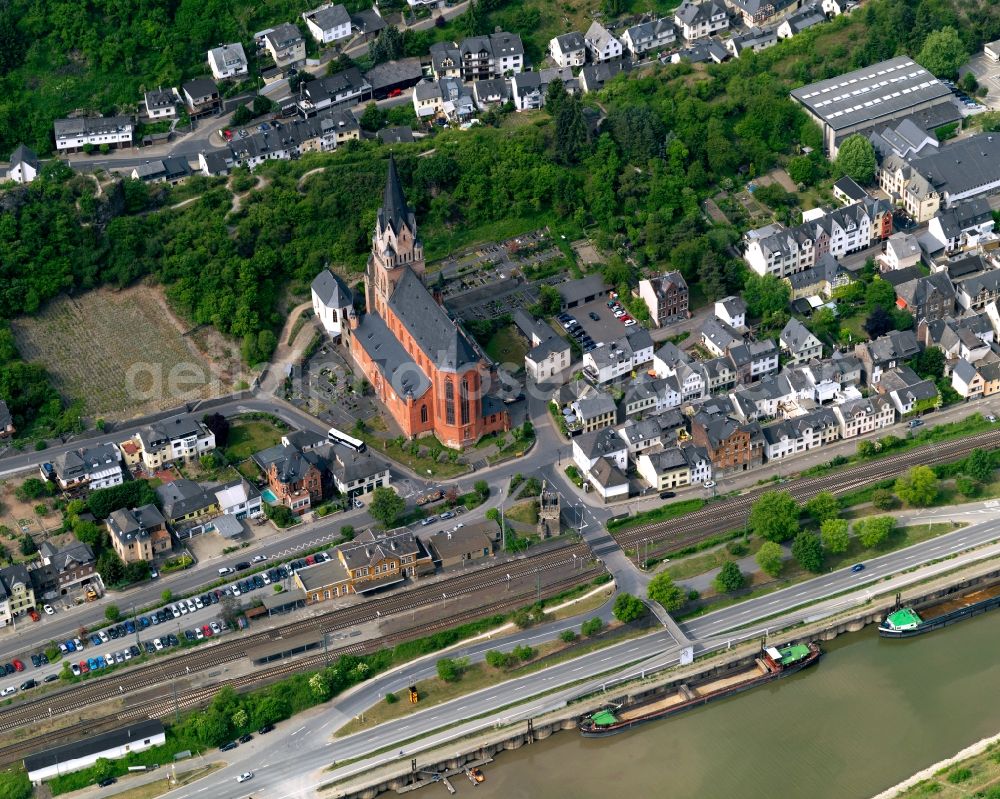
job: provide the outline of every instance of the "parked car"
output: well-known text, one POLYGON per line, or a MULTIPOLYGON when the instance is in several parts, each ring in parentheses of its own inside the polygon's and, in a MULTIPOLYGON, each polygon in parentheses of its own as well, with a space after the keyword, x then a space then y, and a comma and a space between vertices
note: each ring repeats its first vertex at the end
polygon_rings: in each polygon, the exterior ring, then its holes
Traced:
POLYGON ((37 668, 41 666, 41 660, 38 654, 32 654, 30 657, 33 665, 37 668))
POLYGON ((239 743, 244 744, 248 743, 253 740, 253 734, 246 734, 238 739, 239 743))
POLYGON ((99 787, 109 787, 117 782, 117 778, 113 777, 109 777, 100 781, 98 784, 99 787))
POLYGON ((49 674, 44 678, 43 682, 53 682, 59 679, 59 674, 49 674))
POLYGON ((231 567, 222 567, 218 569, 218 574, 221 576, 227 576, 231 574, 235 573, 235 569, 231 567))
POLYGON ((46 615, 54 615, 55 611, 50 604, 43 605, 43 609, 46 615))
MULTIPOLYGON (((17 692, 17 688, 14 686, 8 686, 0 691, 0 697, 4 697, 12 695, 17 692)), ((72 667, 77 669, 77 672, 73 672, 78 674, 78 669, 75 665, 72 667)))
POLYGON ((189 629, 184 631, 184 635, 187 641, 192 642, 196 642, 196 636, 192 630, 189 629))
POLYGON ((247 561, 240 562, 235 565, 235 570, 240 571, 245 570, 251 568, 251 563, 247 561))
POLYGON ((17 659, 13 659, 12 663, 14 667, 15 671, 20 672, 24 671, 25 667, 22 661, 17 659))
POLYGON ((213 631, 210 625, 206 624, 202 626, 201 630, 205 638, 212 637, 213 631))
POLYGON ((152 641, 146 640, 143 644, 145 651, 149 654, 153 654, 157 651, 156 647, 152 641))
POLYGON ((230 751, 238 747, 238 743, 235 741, 231 741, 224 744, 219 747, 219 750, 224 752, 226 751, 230 751))
POLYGON ((627 327, 636 325, 637 323, 634 319, 630 319, 626 321, 625 320, 624 325, 627 327))
POLYGON ((92 642, 95 646, 99 646, 102 642, 99 636, 95 633, 90 636, 92 642))
POLYGON ((81 676, 81 671, 79 665, 76 663, 72 663, 70 666, 71 671, 74 676, 81 676))
POLYGON ((109 643, 110 637, 107 631, 99 631, 98 635, 102 643, 109 643))
POLYGON ((908 422, 908 427, 912 429, 923 425, 925 423, 920 419, 913 419, 908 422))
POLYGON ((713 488, 716 486, 716 482, 711 480, 704 482, 703 485, 706 488, 713 488))
POLYGON ((153 579, 158 579, 159 575, 159 574, 158 570, 154 567, 150 567, 150 578, 153 579))
POLYGON ((394 88, 387 93, 387 97, 390 98, 400 97, 402 94, 402 88, 394 88))
POLYGON ((171 646, 179 646, 179 641, 177 636, 171 633, 167 637, 171 646))
POLYGON ((447 511, 439 515, 441 520, 448 520, 454 517, 454 513, 450 511, 447 511))
POLYGON ((29 679, 20 685, 20 690, 29 690, 35 687, 40 683, 33 679, 29 679))
POLYGON ((134 657, 138 657, 141 655, 141 651, 138 646, 133 644, 129 649, 129 653, 134 657))
POLYGON ((261 563, 267 560, 268 556, 265 554, 259 554, 254 556, 251 560, 251 564, 261 563))
POLYGON ((29 611, 29 615, 33 622, 37 622, 40 621, 41 615, 32 607, 29 611))
POLYGON ((232 141, 233 136, 232 131, 228 129, 223 129, 222 134, 226 141, 232 141))
POLYGON ((271 724, 267 724, 258 729, 257 734, 260 735, 267 734, 275 729, 275 725, 271 724))
POLYGON ((222 628, 218 621, 213 621, 209 624, 214 634, 221 634, 222 628))

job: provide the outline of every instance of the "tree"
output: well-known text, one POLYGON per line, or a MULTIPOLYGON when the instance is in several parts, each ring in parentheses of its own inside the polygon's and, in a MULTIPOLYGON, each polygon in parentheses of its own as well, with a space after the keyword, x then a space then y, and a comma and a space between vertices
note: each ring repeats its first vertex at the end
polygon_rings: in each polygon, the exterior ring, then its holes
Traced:
POLYGON ((829 492, 821 492, 806 502, 806 510, 813 519, 821 524, 825 520, 837 518, 840 512, 840 508, 838 500, 829 492))
POLYGON ((577 638, 577 634, 572 630, 563 630, 559 635, 559 639, 564 643, 569 644, 574 642, 577 638))
POLYGON ((337 58, 328 62, 326 72, 327 77, 337 74, 355 66, 353 59, 345 53, 341 53, 337 58))
POLYGON ((369 507, 369 512, 371 516, 382 523, 385 528, 391 528, 405 509, 405 501, 389 487, 375 488, 369 507))
POLYGON ((896 494, 901 500, 914 507, 926 507, 932 504, 938 495, 938 479, 932 469, 927 466, 915 466, 910 469, 895 482, 894 489, 896 494))
POLYGON ((855 522, 854 531, 861 545, 867 549, 876 548, 886 541, 892 533, 895 527, 895 519, 889 515, 881 517, 868 517, 855 522))
POLYGON ((33 789, 28 779, 27 774, 23 771, 5 771, 0 773, 0 799, 31 799, 33 789))
POLYGON ((868 316, 863 326, 867 334, 873 339, 877 338, 885 334, 894 329, 893 317, 881 306, 876 306, 868 316))
POLYGON ((714 581, 714 585, 718 593, 731 593, 739 590, 743 588, 746 582, 746 578, 735 561, 727 561, 722 567, 714 581))
POLYGON ((173 592, 169 589, 164 589, 161 593, 161 601, 164 603, 168 603, 172 602, 173 598, 173 592))
POLYGON ((264 95, 257 95, 254 99, 252 105, 252 112, 255 117, 269 113, 274 109, 275 105, 271 99, 264 95))
POLYGON ((780 545, 771 541, 765 541, 761 546, 755 557, 756 562, 761 569, 767 574, 772 577, 777 577, 782 570, 784 560, 783 551, 780 545))
POLYGON ((646 607, 640 599, 629 593, 620 593, 616 598, 613 607, 613 616, 625 625, 638 619, 644 615, 646 611, 646 607))
POLYGON ((861 185, 868 185, 873 182, 877 165, 874 148, 870 141, 865 137, 859 134, 850 135, 840 146, 834 165, 835 174, 849 176, 861 185))
POLYGON ((555 157, 557 162, 564 165, 571 165, 579 163, 585 155, 588 144, 588 130, 582 114, 582 104, 577 96, 572 95, 563 102, 556 117, 555 146, 555 157))
POLYGON ((625 158, 632 163, 641 164, 661 153, 664 147, 665 131, 662 120, 649 106, 629 104, 612 110, 602 128, 608 130, 625 158))
POLYGON ((349 525, 343 525, 340 529, 340 533, 342 541, 349 541, 354 538, 355 530, 353 526, 349 525))
POLYGON ((233 113, 232 122, 235 127, 244 126, 252 120, 253 115, 249 108, 244 104, 240 104, 233 113))
POLYGON ((369 53, 375 65, 400 58, 404 51, 404 38, 397 26, 391 25, 382 30, 378 37, 369 47, 369 53))
POLYGON ((975 496, 979 490, 979 483, 971 477, 964 475, 959 475, 955 481, 955 486, 958 493, 967 498, 975 496))
POLYGON ((994 469, 993 459, 990 453, 984 450, 976 448, 968 455, 963 464, 963 472, 973 479, 984 483, 990 481, 993 475, 994 469))
POLYGON ((126 565, 124 575, 124 582, 132 584, 146 580, 150 578, 150 566, 148 562, 144 561, 136 561, 126 565))
POLYGON ((117 622, 121 616, 120 610, 117 605, 109 604, 105 609, 105 616, 108 621, 113 622, 117 622))
POLYGON ((761 495, 753 504, 748 519, 749 530, 765 539, 779 543, 792 538, 798 529, 799 507, 790 494, 783 491, 769 491, 761 495))
POLYGON ((945 359, 943 351, 937 347, 931 346, 925 348, 911 360, 910 365, 914 372, 923 379, 936 380, 944 375, 945 359))
POLYGON ((875 490, 872 495, 872 502, 873 506, 881 510, 889 510, 899 506, 899 501, 895 495, 889 490, 884 488, 875 490))
POLYGON ((762 318, 770 314, 785 311, 790 298, 790 289, 787 283, 770 274, 762 276, 747 270, 742 297, 747 305, 747 309, 750 315, 757 318, 762 318))
POLYGON ((564 83, 560 78, 554 78, 549 84, 546 93, 545 104, 545 108, 554 119, 557 116, 562 104, 568 96, 564 83))
POLYGON ((99 557, 97 561, 97 569, 106 585, 115 585, 119 583, 124 579, 125 573, 125 565, 116 553, 111 550, 106 550, 99 557))
POLYGON ((848 530, 849 526, 847 520, 836 518, 831 518, 822 522, 820 529, 820 535, 823 548, 831 554, 839 554, 844 552, 848 549, 850 542, 848 530))
POLYGON ((790 160, 787 170, 792 180, 797 184, 811 184, 815 174, 815 167, 812 159, 807 156, 799 156, 790 160))
POLYGON ((370 102, 366 106, 364 111, 359 119, 360 126, 365 130, 371 132, 376 132, 386 125, 386 112, 381 109, 375 102, 370 102))
POLYGON ((955 28, 949 25, 928 34, 920 51, 914 59, 920 64, 937 77, 948 78, 956 76, 960 67, 968 60, 969 54, 961 38, 955 28))
POLYGON ((540 312, 538 315, 543 316, 551 316, 559 313, 562 301, 561 296, 555 288, 547 284, 543 284, 539 289, 537 307, 540 312))
POLYGON ((680 609, 685 601, 683 590, 675 584, 669 573, 661 572, 653 577, 647 587, 647 595, 649 599, 659 604, 669 612, 674 612, 680 609))
POLYGON ((38 548, 30 534, 24 534, 20 539, 20 544, 19 548, 22 555, 26 556, 30 556, 37 552, 38 548))
POLYGON ((598 617, 594 617, 584 622, 581 626, 581 634, 586 637, 593 637, 601 633, 604 627, 604 621, 598 617))
POLYGON ((797 534, 792 544, 792 554, 801 567, 816 574, 822 571, 823 555, 820 537, 811 532, 804 530, 797 534))
POLYGON ((229 420, 221 414, 218 413, 206 414, 203 420, 206 427, 214 434, 216 447, 221 449, 226 447, 229 439, 230 425, 229 420))
POLYGON ((16 498, 22 502, 26 502, 44 497, 51 496, 53 492, 52 484, 35 477, 29 477, 19 486, 14 491, 16 498))
POLYGON ((489 484, 484 480, 479 480, 474 483, 473 490, 478 496, 480 502, 486 501, 490 495, 490 491, 489 484))
POLYGON ((483 9, 481 2, 476 2, 476 0, 470 0, 466 13, 460 17, 457 24, 468 36, 478 36, 486 34, 489 30, 489 22, 483 9))

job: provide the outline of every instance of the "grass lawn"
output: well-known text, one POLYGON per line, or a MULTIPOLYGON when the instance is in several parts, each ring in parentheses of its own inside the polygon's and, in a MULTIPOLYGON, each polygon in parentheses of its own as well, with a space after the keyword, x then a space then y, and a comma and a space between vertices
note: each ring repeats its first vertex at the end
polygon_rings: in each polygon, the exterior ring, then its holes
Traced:
POLYGON ((467 472, 469 467, 465 464, 448 460, 440 463, 437 459, 438 455, 446 449, 435 439, 428 438, 415 442, 404 441, 403 446, 399 447, 395 439, 387 440, 374 435, 366 430, 359 435, 372 448, 383 452, 422 476, 427 475, 442 478, 453 477, 467 472), (419 454, 420 448, 430 448, 430 454, 425 457, 419 454))
POLYGON ((486 346, 486 353, 498 364, 512 364, 515 369, 523 369, 524 357, 528 350, 528 342, 521 336, 513 325, 508 325, 497 330, 490 339, 486 346))
POLYGON ((535 499, 524 502, 519 502, 504 513, 506 519, 532 525, 538 523, 538 503, 535 499))
POLYGON ((257 420, 235 421, 230 428, 228 443, 225 452, 227 458, 231 461, 241 461, 246 459, 256 452, 277 445, 280 441, 283 433, 267 421, 257 420))
POLYGON ((967 797, 983 797, 987 799, 998 796, 997 786, 1000 781, 1000 743, 994 742, 985 748, 983 752, 941 769, 928 778, 919 782, 912 787, 896 795, 896 799, 915 799, 919 797, 936 796, 946 799, 967 799, 967 797))
POLYGON ((690 499, 669 503, 649 511, 643 512, 620 522, 611 522, 607 525, 609 530, 626 529, 644 524, 672 519, 698 511, 705 505, 705 501, 701 499, 690 499))
POLYGON ((745 554, 738 556, 732 555, 725 544, 711 551, 699 553, 677 559, 672 559, 670 563, 665 570, 675 580, 687 579, 704 573, 720 567, 728 561, 756 554, 763 542, 760 538, 753 538, 746 545, 749 551, 745 554))

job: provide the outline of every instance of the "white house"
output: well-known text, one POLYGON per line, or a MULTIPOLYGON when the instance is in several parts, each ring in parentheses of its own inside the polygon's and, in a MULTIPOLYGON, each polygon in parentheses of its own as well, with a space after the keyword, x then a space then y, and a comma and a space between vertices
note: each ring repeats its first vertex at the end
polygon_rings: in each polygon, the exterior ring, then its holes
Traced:
POLYGON ((908 233, 898 232, 891 235, 886 243, 884 252, 878 258, 884 270, 899 270, 917 265, 921 259, 921 249, 916 237, 908 233))
POLYGON ((188 414, 180 415, 154 422, 138 431, 133 438, 140 446, 142 462, 147 469, 152 471, 174 461, 192 461, 216 448, 215 435, 205 424, 188 414))
POLYGON ((264 34, 263 39, 265 48, 279 69, 285 69, 302 65, 305 61, 306 55, 305 41, 298 27, 289 23, 283 23, 264 34))
POLYGON ((595 21, 591 25, 584 37, 587 50, 591 53, 591 60, 598 64, 621 58, 623 52, 622 43, 603 26, 595 21))
POLYGON ((640 454, 636 460, 636 469, 645 482, 657 491, 672 489, 691 484, 691 469, 683 451, 678 447, 671 447, 660 452, 640 454))
POLYGON ((581 33, 575 31, 552 38, 549 43, 549 54, 559 67, 582 67, 586 61, 586 44, 581 33))
POLYGON ((989 60, 996 63, 1000 62, 1000 39, 986 44, 984 47, 984 53, 989 60))
POLYGON ((248 62, 241 42, 221 45, 208 51, 208 61, 213 77, 217 80, 227 79, 248 74, 248 62))
POLYGON ((746 326, 746 315, 747 307, 745 301, 740 297, 728 296, 715 301, 714 312, 716 317, 722 320, 732 327, 738 330, 746 326))
POLYGON ((215 489, 214 493, 217 505, 223 514, 233 516, 237 519, 252 518, 258 518, 263 513, 261 495, 257 488, 242 477, 215 489))
POLYGON ((331 338, 340 337, 347 323, 348 317, 353 314, 353 294, 341 280, 328 269, 323 269, 312 282, 311 289, 313 311, 317 319, 331 338))
POLYGON ((587 477, 588 482, 594 489, 606 502, 610 501, 627 499, 629 495, 629 481, 624 471, 609 459, 601 457, 594 465, 587 477))
POLYGON ((55 120, 54 125, 55 142, 57 151, 68 152, 79 150, 88 145, 95 147, 106 145, 113 149, 133 145, 134 121, 131 116, 114 116, 112 117, 83 117, 55 120))
POLYGON ((602 347, 598 347, 584 354, 583 359, 584 372, 598 383, 606 383, 628 374, 646 364, 652 362, 654 344, 648 332, 643 328, 637 328, 635 331, 602 347))
POLYGON ((63 491, 85 487, 93 491, 121 484, 123 479, 119 449, 113 444, 100 444, 78 450, 69 451, 58 456, 49 464, 43 464, 40 468, 43 478, 52 477, 63 491))
POLYGON ((765 455, 767 460, 776 460, 826 445, 840 439, 841 431, 839 420, 830 409, 822 408, 811 413, 790 419, 762 428, 765 444, 765 455))
POLYGON ((144 93, 144 104, 147 116, 152 120, 176 118, 176 106, 180 99, 175 89, 171 88, 164 89, 158 88, 144 93))
POLYGON ((322 44, 327 44, 351 37, 351 18, 345 6, 341 5, 326 4, 313 10, 303 13, 302 16, 310 33, 316 41, 322 44))
POLYGON ((966 399, 976 399, 983 396, 985 381, 979 370, 972 363, 962 358, 953 366, 951 384, 953 389, 961 396, 966 399))
POLYGON ((705 2, 696 3, 689 0, 685 0, 675 9, 674 22, 683 34, 684 38, 689 41, 710 36, 715 33, 729 28, 729 15, 724 4, 715 0, 705 0, 705 2))
POLYGON ((605 428, 578 436, 573 439, 573 456, 574 462, 582 474, 588 474, 597 461, 603 458, 607 458, 619 469, 623 471, 627 468, 628 452, 627 445, 613 428, 605 428))
POLYGON ((781 331, 779 341, 781 348, 789 353, 792 363, 799 363, 822 357, 822 344, 819 339, 806 328, 798 319, 793 316, 781 331))
POLYGON ((634 59, 638 59, 648 52, 673 45, 677 39, 677 33, 672 21, 666 18, 661 18, 630 27, 622 34, 621 39, 624 48, 628 50, 634 59))
POLYGON ((879 395, 873 395, 867 398, 856 399, 836 405, 832 409, 837 418, 841 428, 841 437, 846 439, 866 434, 889 426, 895 423, 896 411, 891 402, 886 397, 879 395))
POLYGON ((10 165, 7 172, 8 179, 20 184, 27 184, 34 180, 40 169, 40 163, 36 154, 29 148, 20 143, 10 158, 10 165))
POLYGON ((92 766, 100 759, 120 759, 131 753, 140 752, 165 743, 165 729, 160 720, 143 720, 114 731, 103 733, 89 732, 78 740, 31 754, 24 758, 24 764, 30 781, 35 785, 39 785, 45 780, 92 766))
POLYGON ((661 446, 662 440, 662 432, 659 423, 652 419, 645 419, 637 421, 630 418, 622 427, 618 429, 618 433, 626 444, 629 454, 634 457, 638 454, 661 446))

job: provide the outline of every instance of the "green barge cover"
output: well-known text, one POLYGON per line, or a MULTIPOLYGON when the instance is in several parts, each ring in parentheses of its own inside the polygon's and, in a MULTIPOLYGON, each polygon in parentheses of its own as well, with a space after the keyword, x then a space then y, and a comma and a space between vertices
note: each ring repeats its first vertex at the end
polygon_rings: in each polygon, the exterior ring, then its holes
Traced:
POLYGON ((787 666, 795 663, 808 657, 810 653, 809 645, 801 644, 791 646, 783 647, 778 650, 781 656, 780 661, 780 665, 787 666))
POLYGON ((600 711, 599 711, 592 716, 592 722, 598 726, 610 726, 618 722, 615 716, 610 710, 605 709, 600 711))
POLYGON ((910 608, 903 608, 890 614, 886 620, 887 626, 892 629, 899 630, 904 630, 913 629, 921 625, 923 621, 916 611, 910 608))

